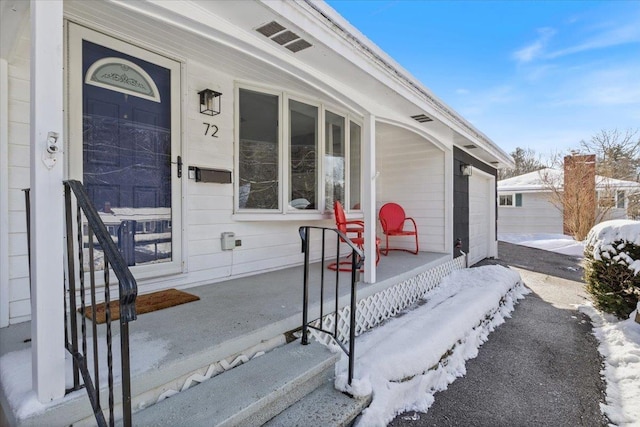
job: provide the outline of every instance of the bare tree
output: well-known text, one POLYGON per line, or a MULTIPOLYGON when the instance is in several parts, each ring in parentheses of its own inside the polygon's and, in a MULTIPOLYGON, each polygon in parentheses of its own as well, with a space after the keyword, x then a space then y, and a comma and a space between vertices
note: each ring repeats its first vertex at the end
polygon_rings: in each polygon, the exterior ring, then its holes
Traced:
POLYGON ((613 130, 602 130, 591 138, 590 142, 581 141, 580 145, 582 150, 587 153, 592 153, 596 155, 596 173, 601 176, 618 179, 633 181, 637 181, 640 164, 640 138, 638 130, 633 130, 629 129, 623 132, 615 129, 613 130))
POLYGON ((620 213, 616 210, 626 206, 626 216, 633 218, 640 216, 640 192, 627 186, 622 187, 615 180, 637 181, 640 164, 640 140, 636 136, 639 131, 620 132, 616 130, 606 131, 604 130, 593 136, 589 142, 581 141, 581 149, 572 151, 570 156, 557 156, 550 161, 556 169, 541 171, 541 180, 550 193, 549 201, 563 213, 564 232, 579 240, 583 240, 592 226, 604 220, 613 218, 620 213))
POLYGON ((545 169, 540 172, 540 179, 549 192, 549 201, 563 214, 563 232, 574 237, 578 241, 584 240, 592 227, 604 217, 606 211, 597 208, 595 164, 595 156, 572 154, 563 158, 563 169, 545 169))
POLYGON ((539 170, 545 167, 540 156, 533 149, 517 147, 511 154, 512 157, 515 163, 515 167, 511 169, 501 169, 499 172, 499 178, 500 180, 539 170))

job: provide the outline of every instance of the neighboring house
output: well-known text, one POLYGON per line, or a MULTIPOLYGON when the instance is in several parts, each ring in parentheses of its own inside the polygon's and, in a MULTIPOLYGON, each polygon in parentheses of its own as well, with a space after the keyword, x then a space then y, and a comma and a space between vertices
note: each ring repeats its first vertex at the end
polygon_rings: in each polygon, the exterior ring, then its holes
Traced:
POLYGON ((390 201, 400 203, 419 226, 421 250, 441 254, 450 259, 458 255, 455 240, 460 239, 471 264, 497 254, 495 200, 497 169, 512 166, 512 160, 503 150, 448 106, 326 4, 310 0, 288 1, 30 1, 1 1, 0 102, 0 327, 31 321, 40 380, 34 379, 41 401, 54 399, 64 387, 53 374, 62 332, 61 307, 45 307, 41 302, 58 300, 63 284, 63 180, 81 180, 113 237, 123 245, 127 240, 135 247, 127 259, 141 294, 171 287, 186 288, 301 265, 299 227, 305 224, 333 227, 332 208, 335 199, 344 202, 349 218, 361 218, 367 226, 364 282, 376 283, 374 239, 379 206, 390 201), (31 258, 29 263, 24 193, 31 188, 31 258))
MULTIPOLYGON (((498 233, 563 233, 563 213, 554 194, 554 189, 562 191, 564 179, 564 172, 556 169, 546 168, 541 170, 498 181, 498 233)), ((595 186, 597 205, 597 211, 596 218, 601 221, 613 219, 624 219, 629 218, 628 211, 630 204, 629 198, 640 193, 640 184, 636 182, 614 179, 595 175, 595 186)))

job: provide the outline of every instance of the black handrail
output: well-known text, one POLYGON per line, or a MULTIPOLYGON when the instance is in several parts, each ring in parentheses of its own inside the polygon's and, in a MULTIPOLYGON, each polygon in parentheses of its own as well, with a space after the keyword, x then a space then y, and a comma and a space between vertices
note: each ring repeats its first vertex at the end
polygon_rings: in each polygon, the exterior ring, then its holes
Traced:
POLYGON ((107 426, 100 399, 99 356, 97 336, 96 295, 96 287, 94 257, 94 236, 103 253, 104 259, 104 279, 108 381, 109 425, 115 425, 112 332, 112 322, 110 286, 110 273, 112 269, 118 281, 120 314, 119 319, 122 387, 122 421, 125 427, 132 426, 129 336, 129 322, 136 320, 135 302, 137 295, 137 283, 81 183, 75 180, 64 181, 65 201, 69 306, 69 321, 65 316, 65 337, 66 347, 73 357, 74 385, 68 392, 83 388, 87 390, 98 426, 107 426), (91 309, 92 321, 93 377, 87 365, 87 345, 86 304, 84 252, 88 248, 91 309), (78 266, 79 289, 76 288, 76 270, 74 260, 72 192, 75 197, 76 205, 77 254, 78 266), (76 296, 78 292, 80 298, 81 328, 81 342, 78 335, 76 296), (84 230, 83 215, 87 226, 84 230), (69 340, 68 328, 72 334, 69 340), (85 247, 85 236, 88 240, 85 247))
POLYGON ((343 233, 337 229, 333 228, 310 226, 299 227, 299 233, 302 240, 302 251, 304 255, 303 313, 302 336, 302 344, 306 346, 309 342, 307 329, 311 328, 331 336, 349 358, 348 377, 348 382, 351 386, 354 373, 355 353, 356 313, 357 300, 356 295, 356 285, 360 269, 364 265, 365 256, 361 249, 357 246, 343 233), (341 252, 340 243, 346 243, 351 249, 351 269, 350 306, 349 337, 348 350, 339 339, 338 334, 339 284, 340 271, 345 271, 340 266, 339 260, 341 252), (324 282, 326 231, 336 233, 336 270, 335 284, 334 331, 322 329, 322 320, 325 316, 324 309, 324 282), (309 300, 310 245, 312 229, 322 231, 320 283, 320 315, 318 319, 308 321, 309 300), (315 320, 319 320, 319 326, 314 326, 315 320))

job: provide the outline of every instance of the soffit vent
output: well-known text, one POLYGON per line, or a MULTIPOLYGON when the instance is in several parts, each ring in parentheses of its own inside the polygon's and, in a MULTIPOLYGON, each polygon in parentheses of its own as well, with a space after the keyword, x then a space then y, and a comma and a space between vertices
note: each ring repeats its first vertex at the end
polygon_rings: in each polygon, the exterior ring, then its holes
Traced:
POLYGON ((271 22, 260 27, 255 30, 259 32, 262 34, 267 37, 270 37, 286 29, 285 28, 285 27, 274 21, 271 22))
POLYGON ((299 39, 298 35, 288 30, 283 32, 282 32, 275 36, 271 37, 272 40, 281 45, 284 45, 292 41, 299 39))
POLYGON ((424 114, 420 114, 418 115, 414 115, 410 117, 421 123, 423 123, 433 121, 433 119, 429 117, 424 114))
POLYGON ((307 48, 312 46, 310 43, 303 39, 300 39, 296 41, 285 46, 288 49, 295 53, 299 51, 307 48))
POLYGON ((477 148, 477 146, 472 144, 468 144, 470 145, 464 145, 464 148, 471 149, 477 148))
POLYGON ((312 44, 301 38, 296 34, 275 21, 273 21, 256 29, 260 33, 269 38, 280 45, 285 47, 295 53, 312 46, 312 44))

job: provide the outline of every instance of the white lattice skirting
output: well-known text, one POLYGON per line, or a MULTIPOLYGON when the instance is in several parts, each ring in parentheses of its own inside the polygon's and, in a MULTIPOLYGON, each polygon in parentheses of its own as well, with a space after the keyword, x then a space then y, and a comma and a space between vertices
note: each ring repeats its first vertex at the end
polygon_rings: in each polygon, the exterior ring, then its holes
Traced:
MULTIPOLYGON (((406 280, 377 293, 358 301, 356 312, 356 336, 378 325, 384 321, 396 315, 421 299, 425 298, 430 291, 437 287, 441 280, 455 270, 465 268, 466 264, 466 255, 464 255, 434 267, 412 278, 406 280)), ((338 340, 343 343, 347 343, 349 339, 350 306, 346 306, 338 311, 338 340)), ((313 338, 322 343, 329 344, 332 338, 328 335, 310 327, 309 331, 313 338)), ((332 331, 334 330, 335 314, 329 314, 322 319, 322 329, 332 331)), ((320 318, 312 326, 320 327, 320 318)))

